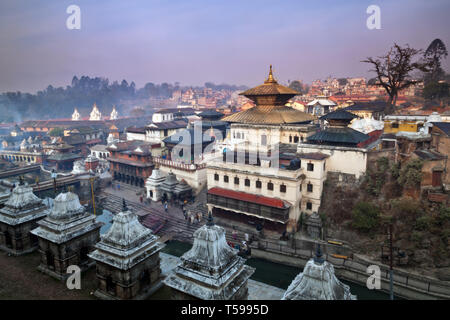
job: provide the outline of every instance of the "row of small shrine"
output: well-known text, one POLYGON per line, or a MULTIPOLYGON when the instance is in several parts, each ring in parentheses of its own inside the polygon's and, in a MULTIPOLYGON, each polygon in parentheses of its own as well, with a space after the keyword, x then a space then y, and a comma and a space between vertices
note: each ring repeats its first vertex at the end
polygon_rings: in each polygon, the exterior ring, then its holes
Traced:
MULTIPOLYGON (((159 252, 164 246, 156 235, 138 221, 137 215, 128 209, 124 200, 122 211, 114 216, 112 225, 106 233, 100 236, 101 222, 97 222, 94 215, 85 210, 76 194, 69 191, 60 193, 54 200, 51 210, 33 192, 32 188, 21 181, 13 190, 9 198, 0 210, 0 249, 14 255, 22 255, 38 249, 41 256, 39 270, 60 280, 64 280, 68 277, 67 268, 71 265, 76 265, 83 271, 96 264, 98 285, 94 295, 102 299, 146 299, 164 284, 171 288, 172 299, 231 300, 244 300, 248 298, 247 282, 256 269, 245 264, 245 259, 239 256, 237 250, 230 247, 226 241, 224 228, 215 225, 210 214, 207 223, 194 232, 194 242, 192 248, 182 256, 180 264, 164 278, 161 273, 159 252)), ((347 286, 343 284, 335 277, 333 266, 322 259, 320 249, 315 258, 310 260, 305 267, 304 272, 297 276, 284 294, 283 299, 355 299, 347 286)))

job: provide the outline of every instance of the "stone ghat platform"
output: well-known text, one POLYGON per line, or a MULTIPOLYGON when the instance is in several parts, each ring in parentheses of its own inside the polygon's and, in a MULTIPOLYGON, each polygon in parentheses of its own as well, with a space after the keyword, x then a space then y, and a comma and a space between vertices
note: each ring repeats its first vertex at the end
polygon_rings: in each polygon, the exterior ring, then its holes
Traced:
MULTIPOLYGON (((249 293, 248 300, 281 300, 284 293, 283 289, 272 286, 256 281, 250 279, 248 282, 248 291, 249 293)), ((180 258, 172 255, 160 252, 160 257, 161 261, 160 265, 163 276, 167 276, 180 262, 180 258)))

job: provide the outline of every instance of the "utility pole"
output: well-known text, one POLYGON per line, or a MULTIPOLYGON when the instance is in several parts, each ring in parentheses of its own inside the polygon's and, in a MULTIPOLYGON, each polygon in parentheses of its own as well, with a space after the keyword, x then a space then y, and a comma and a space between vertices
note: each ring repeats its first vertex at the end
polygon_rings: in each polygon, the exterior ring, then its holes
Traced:
POLYGON ((93 186, 94 181, 94 177, 91 177, 90 180, 91 184, 91 188, 92 200, 93 205, 94 217, 96 214, 95 202, 94 191, 94 184, 93 186))
POLYGON ((56 197, 56 180, 57 174, 54 169, 52 169, 51 178, 53 178, 54 194, 55 199, 56 197))
POLYGON ((390 300, 394 300, 393 289, 393 247, 392 242, 393 244, 392 233, 392 224, 389 224, 389 241, 390 259, 390 300))

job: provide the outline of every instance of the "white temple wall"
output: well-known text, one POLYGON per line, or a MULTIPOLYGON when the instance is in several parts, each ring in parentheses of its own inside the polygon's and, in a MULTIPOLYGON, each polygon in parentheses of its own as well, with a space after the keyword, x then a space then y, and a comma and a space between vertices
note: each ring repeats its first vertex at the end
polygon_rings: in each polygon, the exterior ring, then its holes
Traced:
POLYGON ((234 172, 221 167, 207 167, 208 189, 215 187, 252 194, 273 198, 277 198, 289 202, 291 206, 289 214, 289 219, 297 221, 300 215, 299 205, 301 200, 302 195, 299 191, 300 185, 300 180, 288 180, 281 177, 270 177, 253 173, 234 172), (268 190, 268 183, 270 182, 274 184, 273 190, 268 190), (286 187, 286 192, 281 192, 280 187, 283 183, 286 187), (262 184, 261 188, 256 188, 256 182, 258 179, 262 184), (234 183, 234 177, 239 177, 239 186, 234 183), (224 175, 226 175, 230 178, 228 183, 224 182, 224 175), (245 186, 245 179, 250 179, 250 186, 245 186), (215 174, 219 174, 219 181, 215 180, 215 174))
POLYGON ((192 187, 195 194, 197 194, 206 184, 206 168, 190 171, 183 170, 168 166, 163 165, 165 164, 160 164, 159 169, 165 176, 170 172, 174 173, 178 181, 185 180, 188 185, 192 187))
POLYGON ((127 141, 136 140, 143 141, 147 140, 145 138, 145 134, 143 133, 134 133, 128 132, 127 131, 126 136, 127 141))
POLYGON ((357 179, 366 172, 367 164, 367 152, 365 149, 357 148, 353 148, 337 147, 313 145, 299 144, 297 151, 301 153, 308 153, 319 152, 330 155, 326 162, 326 171, 340 172, 355 175, 357 179))

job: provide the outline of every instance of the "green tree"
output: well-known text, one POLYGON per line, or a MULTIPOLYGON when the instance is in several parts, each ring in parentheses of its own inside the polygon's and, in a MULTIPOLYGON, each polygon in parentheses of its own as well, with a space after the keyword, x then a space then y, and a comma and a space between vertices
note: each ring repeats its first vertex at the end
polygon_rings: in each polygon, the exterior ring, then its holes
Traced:
POLYGON ((448 83, 439 81, 440 82, 430 82, 425 85, 423 91, 423 97, 428 100, 434 100, 436 99, 442 102, 443 99, 449 97, 450 95, 450 87, 448 83))
POLYGON ((303 87, 302 83, 300 81, 296 80, 295 80, 293 81, 289 84, 289 86, 290 88, 299 92, 302 94, 304 94, 303 87))
POLYGON ((429 72, 426 73, 424 79, 425 84, 436 82, 443 79, 445 73, 441 66, 441 60, 447 57, 448 53, 445 45, 441 39, 434 39, 430 44, 424 53, 424 59, 428 62, 429 66, 429 72))
POLYGON ((398 180, 397 180, 400 185, 415 188, 419 187, 422 179, 422 171, 423 161, 420 159, 412 159, 405 163, 400 170, 398 180))
POLYGON ((56 128, 51 129, 48 134, 52 137, 63 137, 64 135, 64 129, 59 127, 54 127, 56 128))
POLYGON ((356 204, 352 211, 352 226, 360 231, 365 232, 371 232, 379 226, 380 220, 380 211, 378 207, 370 203, 361 201, 356 204))

